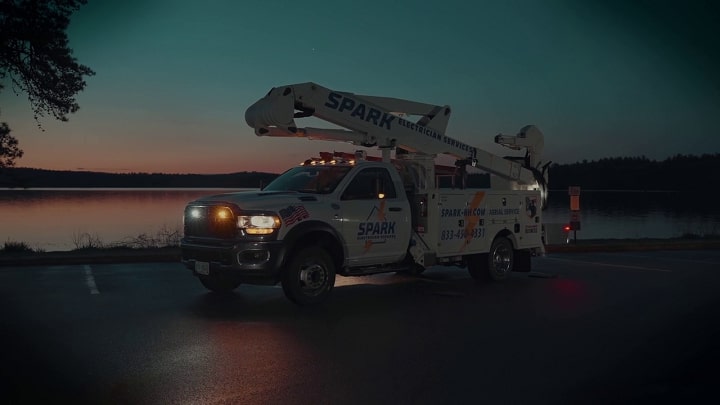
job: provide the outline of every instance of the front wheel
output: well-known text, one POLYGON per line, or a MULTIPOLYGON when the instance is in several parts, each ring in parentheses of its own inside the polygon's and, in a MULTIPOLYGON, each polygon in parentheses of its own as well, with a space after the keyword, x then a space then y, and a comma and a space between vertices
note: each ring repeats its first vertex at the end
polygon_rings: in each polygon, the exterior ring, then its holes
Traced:
POLYGON ((318 247, 309 247, 299 251, 291 257, 282 274, 281 283, 286 297, 298 305, 308 305, 317 304, 325 300, 332 290, 335 282, 335 265, 326 250, 318 247))
POLYGON ((224 278, 217 276, 203 275, 199 275, 198 277, 203 286, 209 290, 216 293, 223 294, 227 294, 231 292, 235 289, 241 284, 240 282, 224 278))

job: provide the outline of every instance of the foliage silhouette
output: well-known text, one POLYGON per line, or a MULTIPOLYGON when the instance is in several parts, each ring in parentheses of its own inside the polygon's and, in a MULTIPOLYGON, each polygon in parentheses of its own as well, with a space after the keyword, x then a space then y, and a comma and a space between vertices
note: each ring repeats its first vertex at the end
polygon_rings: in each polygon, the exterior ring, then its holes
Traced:
POLYGON ((586 161, 569 164, 556 164, 550 167, 550 180, 549 184, 551 189, 565 189, 572 185, 578 185, 585 189, 598 190, 666 190, 677 191, 706 190, 709 181, 716 179, 720 176, 720 153, 704 154, 699 156, 678 154, 662 161, 651 160, 644 156, 636 157, 626 157, 606 158, 595 161, 586 161))
POLYGON ((12 166, 15 164, 15 159, 21 158, 24 152, 19 148, 17 139, 10 135, 10 129, 7 124, 3 122, 4 123, 0 123, 0 168, 12 166))
MULTIPOLYGON (((3 0, 0 5, 0 81, 9 76, 14 93, 26 93, 38 125, 42 128, 39 119, 47 114, 61 121, 68 121, 67 115, 80 109, 75 97, 86 85, 84 77, 95 74, 89 67, 79 64, 72 55, 66 31, 70 22, 70 15, 86 3, 86 0, 41 0, 37 1, 17 0, 3 0)), ((22 157, 22 150, 18 149, 16 139, 10 135, 10 128, 3 122, 0 155, 0 168, 14 165, 15 159, 22 157)))

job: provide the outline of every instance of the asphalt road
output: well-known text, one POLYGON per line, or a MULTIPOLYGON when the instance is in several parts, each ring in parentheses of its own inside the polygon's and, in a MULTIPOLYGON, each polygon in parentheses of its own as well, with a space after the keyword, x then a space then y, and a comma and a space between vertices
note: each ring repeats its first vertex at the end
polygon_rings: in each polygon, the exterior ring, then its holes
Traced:
POLYGON ((0 268, 1 345, 0 354, 0 402, 26 403, 70 401, 96 403, 400 404, 474 403, 499 404, 720 403, 716 385, 720 372, 720 251, 661 251, 657 252, 560 254, 534 259, 534 273, 519 273, 504 284, 476 284, 463 269, 437 267, 418 278, 392 274, 339 279, 327 306, 300 309, 287 301, 279 287, 241 286, 233 296, 221 297, 206 292, 188 271, 176 263, 117 264, 0 268))

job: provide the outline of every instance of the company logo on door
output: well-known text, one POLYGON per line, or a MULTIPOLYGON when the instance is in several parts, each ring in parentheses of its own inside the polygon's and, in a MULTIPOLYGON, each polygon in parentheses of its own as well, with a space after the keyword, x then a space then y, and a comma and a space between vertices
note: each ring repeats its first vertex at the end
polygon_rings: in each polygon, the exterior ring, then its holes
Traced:
POLYGON ((357 240, 362 240, 371 241, 375 243, 381 243, 387 240, 396 238, 396 221, 388 221, 385 215, 385 202, 382 200, 380 207, 374 206, 367 217, 365 222, 360 222, 358 225, 357 240))

